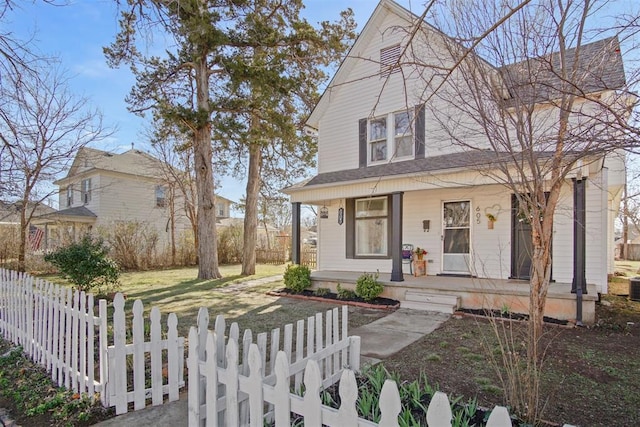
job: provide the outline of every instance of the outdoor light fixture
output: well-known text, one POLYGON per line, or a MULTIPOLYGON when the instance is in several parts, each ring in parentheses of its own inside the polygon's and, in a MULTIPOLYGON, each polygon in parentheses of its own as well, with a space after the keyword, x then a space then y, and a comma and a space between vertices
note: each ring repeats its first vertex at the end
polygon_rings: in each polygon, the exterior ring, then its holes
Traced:
POLYGON ((425 232, 429 232, 430 228, 430 220, 424 220, 422 221, 423 225, 423 231, 425 232))
POLYGON ((323 206, 319 211, 319 215, 321 219, 327 219, 329 215, 328 214, 329 212, 327 207, 325 206, 323 206))
POLYGON ((342 207, 341 206, 338 210, 338 224, 341 225, 343 224, 344 218, 344 208, 342 207))

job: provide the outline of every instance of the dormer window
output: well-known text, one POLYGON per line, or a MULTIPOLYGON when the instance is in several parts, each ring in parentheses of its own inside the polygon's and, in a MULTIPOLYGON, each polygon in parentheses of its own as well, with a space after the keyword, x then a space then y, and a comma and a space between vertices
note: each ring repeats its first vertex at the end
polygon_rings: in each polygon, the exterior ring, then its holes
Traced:
POLYGON ((385 78, 392 74, 400 71, 399 61, 401 53, 401 46, 398 44, 393 46, 387 47, 380 50, 380 74, 382 78, 385 78))
POLYGON ((373 163, 410 157, 414 156, 414 145, 412 127, 412 114, 408 111, 402 111, 371 119, 369 120, 368 133, 369 155, 368 163, 373 163))

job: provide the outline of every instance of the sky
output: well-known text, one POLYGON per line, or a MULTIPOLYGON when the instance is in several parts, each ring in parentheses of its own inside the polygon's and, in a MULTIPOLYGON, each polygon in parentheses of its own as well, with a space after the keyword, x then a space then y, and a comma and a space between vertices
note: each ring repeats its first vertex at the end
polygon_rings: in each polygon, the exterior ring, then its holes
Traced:
MULTIPOLYGON (((70 89, 79 96, 86 97, 89 103, 102 111, 105 124, 116 130, 113 136, 93 147, 118 153, 131 149, 132 142, 136 149, 150 150, 144 134, 149 122, 128 112, 125 99, 135 81, 128 67, 114 69, 108 68, 102 49, 112 42, 119 28, 115 0, 67 0, 65 6, 53 6, 40 0, 17 0, 18 7, 9 14, 3 26, 23 40, 33 39, 33 43, 41 53, 58 57, 71 78, 70 89)), ((345 6, 345 0, 307 0, 303 16, 313 23, 325 20, 333 21, 339 19, 339 13, 345 6)), ((224 177, 217 192, 222 196, 237 202, 244 195, 246 182, 242 182, 230 177, 224 177)), ((360 30, 377 5, 377 0, 352 0, 348 3, 354 12, 360 30)), ((411 7, 411 0, 398 2, 406 7, 411 7)), ((66 0, 57 0, 60 4, 66 0)))
MULTIPOLYGON (((149 147, 144 134, 149 122, 128 112, 125 98, 135 81, 127 66, 120 69, 109 69, 101 49, 112 42, 119 28, 115 0, 57 0, 62 6, 53 6, 41 0, 16 0, 18 7, 7 15, 2 27, 24 40, 31 39, 35 47, 43 54, 59 57, 63 68, 67 70, 70 77, 70 90, 79 96, 86 97, 91 105, 100 109, 104 116, 105 124, 115 129, 115 133, 107 140, 93 147, 119 153, 130 149, 132 142, 136 148, 148 151, 149 147)), ((339 12, 347 6, 352 7, 360 31, 377 5, 378 0, 306 0, 303 15, 311 23, 327 20, 333 21, 339 18, 339 12)), ((238 202, 245 193, 245 183, 230 177, 226 177, 221 180, 218 192, 221 196, 238 202)), ((609 16, 637 7, 639 0, 620 0, 606 12, 609 16)), ((398 3, 417 14, 423 11, 424 0, 397 0, 398 3)))

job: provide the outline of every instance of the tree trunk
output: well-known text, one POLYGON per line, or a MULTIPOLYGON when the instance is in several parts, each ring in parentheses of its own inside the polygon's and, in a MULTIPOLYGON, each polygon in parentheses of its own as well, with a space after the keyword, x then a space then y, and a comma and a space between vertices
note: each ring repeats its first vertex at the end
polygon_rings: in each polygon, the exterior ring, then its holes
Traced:
POLYGON ((627 189, 627 185, 625 184, 623 203, 623 235, 622 237, 623 241, 620 255, 620 259, 624 260, 628 260, 628 243, 629 237, 628 233, 629 229, 628 198, 627 189))
POLYGON ((17 269, 20 273, 26 271, 26 252, 28 236, 28 226, 26 218, 26 211, 25 213, 26 205, 23 200, 23 208, 20 214, 20 236, 17 269))
POLYGON ((244 224, 244 238, 242 268, 241 275, 255 275, 256 255, 257 227, 258 223, 258 200, 260 185, 260 173, 262 156, 260 144, 252 143, 249 148, 249 171, 246 189, 246 202, 244 224))
POLYGON ((209 97, 208 71, 206 59, 206 55, 202 55, 197 61, 195 66, 197 97, 198 108, 202 116, 207 118, 198 122, 198 126, 195 130, 194 147, 194 153, 196 184, 198 202, 197 209, 197 227, 198 279, 204 279, 221 278, 218 266, 216 230, 215 225, 216 219, 214 205, 214 187, 211 136, 209 97))

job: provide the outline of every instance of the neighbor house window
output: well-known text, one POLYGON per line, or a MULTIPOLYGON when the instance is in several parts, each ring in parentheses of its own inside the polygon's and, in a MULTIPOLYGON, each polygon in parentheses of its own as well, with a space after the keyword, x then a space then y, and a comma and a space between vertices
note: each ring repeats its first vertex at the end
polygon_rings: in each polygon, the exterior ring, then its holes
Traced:
POLYGON ((81 181, 81 196, 83 204, 87 204, 91 199, 91 179, 86 179, 81 181))
POLYGON ((399 44, 393 46, 387 47, 380 50, 380 74, 383 78, 388 76, 393 73, 399 72, 400 70, 399 64, 398 64, 401 53, 401 47, 399 44))
POLYGON ((67 186, 66 191, 66 205, 67 207, 71 207, 73 204, 73 184, 72 186, 71 184, 67 186))
POLYGON ((368 134, 369 154, 369 163, 373 163, 378 162, 401 158, 410 157, 414 155, 414 144, 412 128, 412 114, 408 111, 402 111, 393 113, 380 117, 369 120, 368 134))
POLYGON ((159 207, 164 207, 166 202, 165 192, 165 188, 163 186, 159 185, 157 186, 156 187, 155 193, 156 199, 156 206, 159 207))
POLYGON ((388 197, 379 197, 375 198, 359 199, 355 201, 355 256, 388 256, 388 251, 387 243, 388 241, 388 197))
POLYGON ((225 211, 224 204, 220 203, 218 206, 217 211, 217 216, 220 217, 225 217, 225 211))

